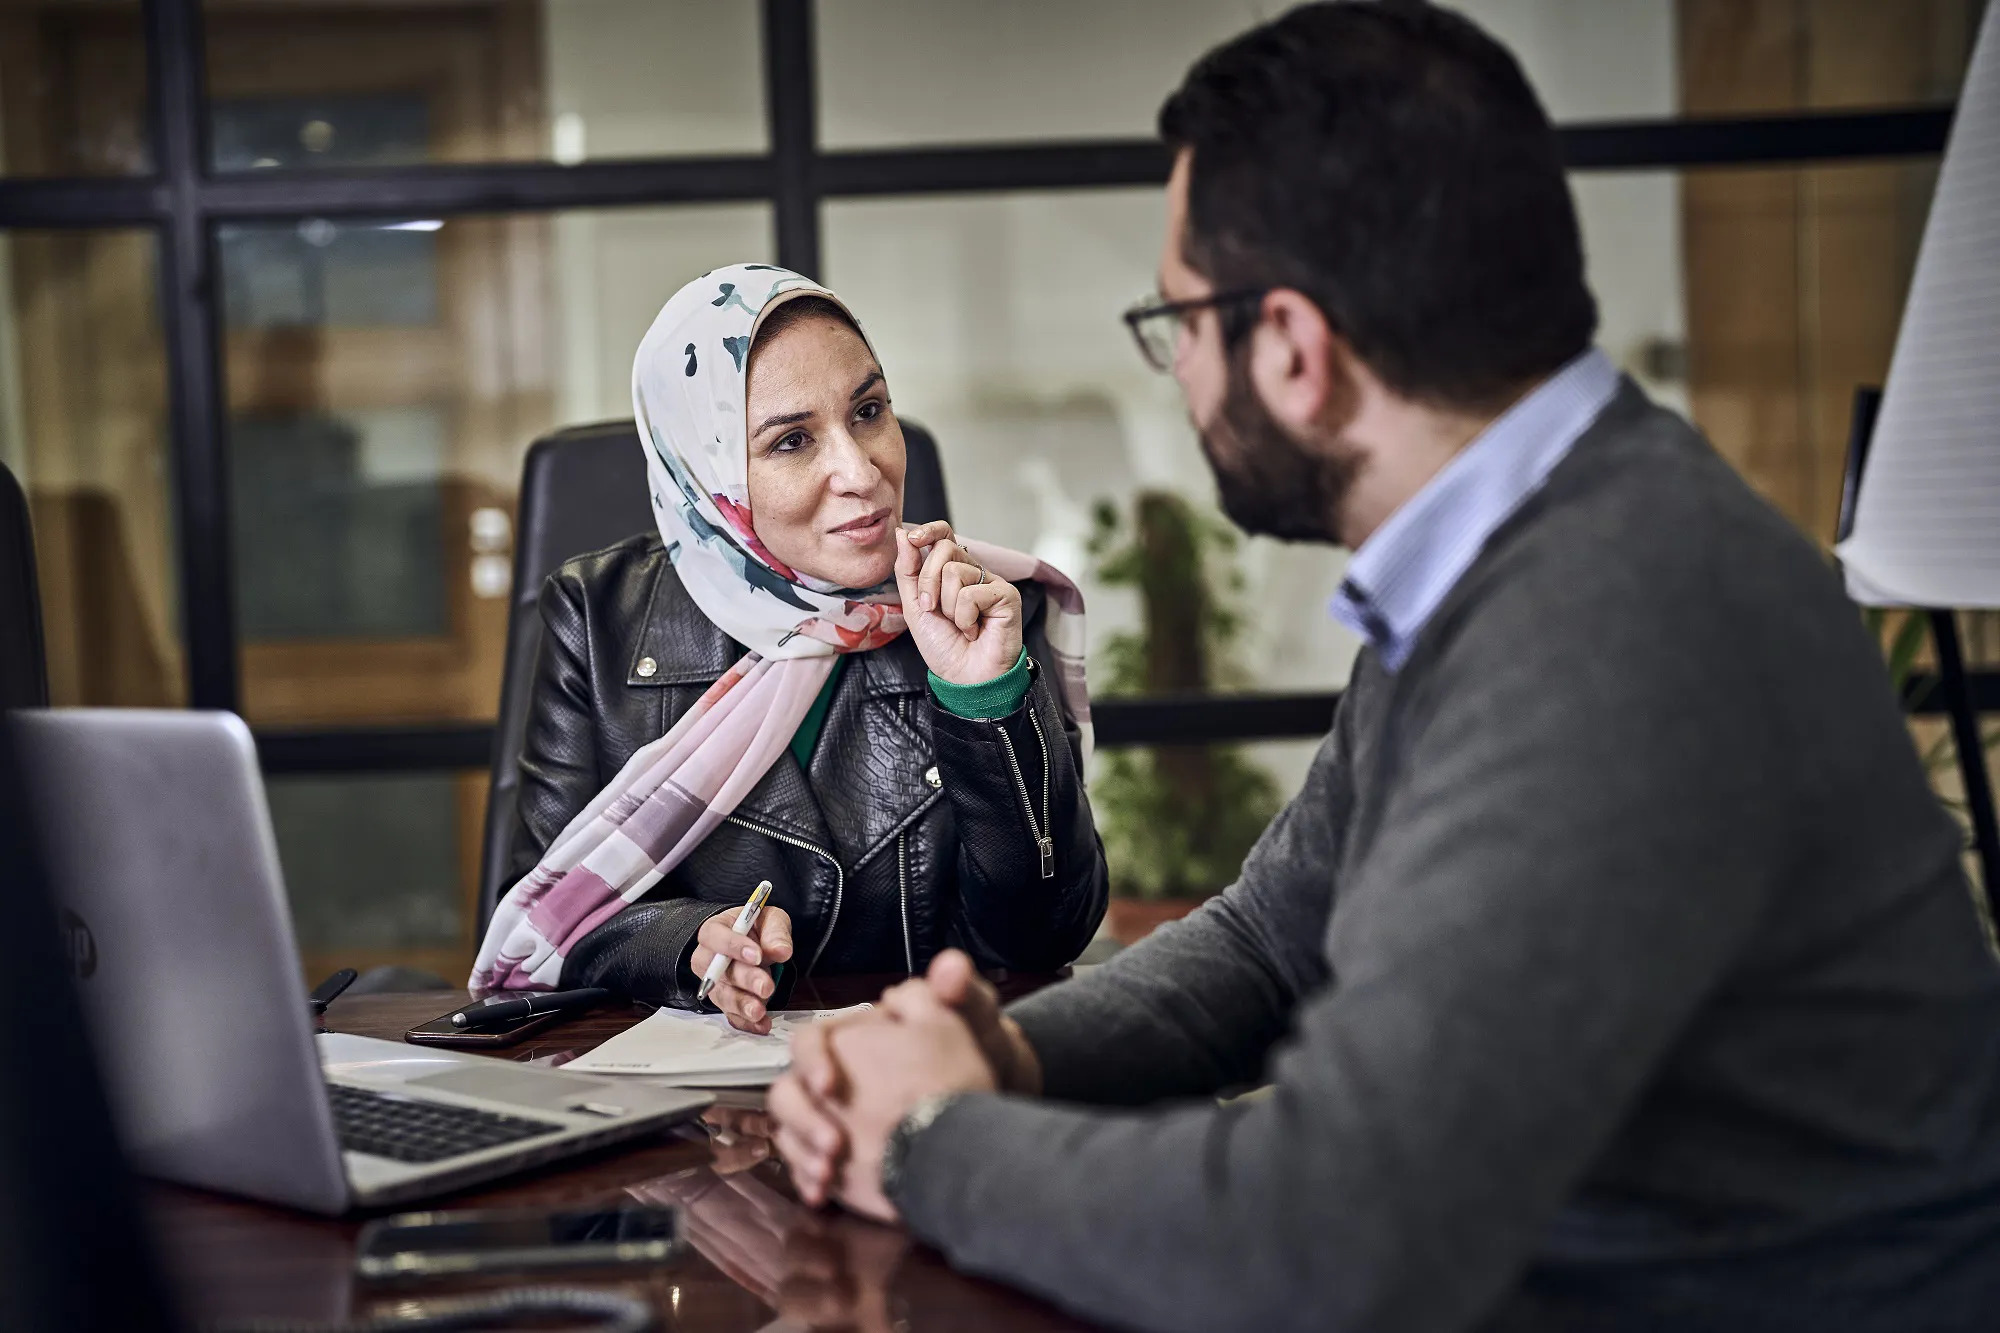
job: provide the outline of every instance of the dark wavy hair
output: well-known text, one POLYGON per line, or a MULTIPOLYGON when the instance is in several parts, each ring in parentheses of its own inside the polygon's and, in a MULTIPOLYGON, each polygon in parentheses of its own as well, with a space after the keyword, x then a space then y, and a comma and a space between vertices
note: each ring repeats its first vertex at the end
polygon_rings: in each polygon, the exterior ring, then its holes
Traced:
POLYGON ((1283 286, 1306 294, 1387 386, 1406 397, 1450 408, 1490 408, 1587 348, 1595 332, 1598 311, 1585 281, 1580 232, 1553 131, 1542 106, 1510 53, 1463 16, 1416 0, 1333 0, 1306 4, 1211 51, 1196 64, 1159 112, 1158 131, 1171 148, 1191 151, 1187 229, 1180 242, 1185 260, 1222 289, 1283 286))

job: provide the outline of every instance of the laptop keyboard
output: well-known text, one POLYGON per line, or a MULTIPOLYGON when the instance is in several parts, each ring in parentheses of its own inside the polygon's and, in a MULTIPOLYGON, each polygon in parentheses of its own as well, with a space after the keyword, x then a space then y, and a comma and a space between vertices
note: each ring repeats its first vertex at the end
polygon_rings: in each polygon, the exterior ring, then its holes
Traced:
POLYGON ((338 1135, 342 1149, 408 1163, 426 1163, 562 1131, 563 1125, 466 1107, 394 1096, 342 1084, 328 1084, 338 1135))

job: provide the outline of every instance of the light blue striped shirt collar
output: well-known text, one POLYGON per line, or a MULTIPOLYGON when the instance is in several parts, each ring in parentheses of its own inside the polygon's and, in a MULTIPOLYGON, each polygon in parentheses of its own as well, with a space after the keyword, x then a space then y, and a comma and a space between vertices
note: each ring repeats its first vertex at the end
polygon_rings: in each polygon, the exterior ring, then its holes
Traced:
POLYGON ((1579 355, 1495 420, 1371 535, 1354 554, 1330 609, 1333 617, 1368 640, 1385 667, 1393 673, 1405 663, 1425 625, 1481 551, 1489 538, 1543 483, 1615 395, 1621 376, 1603 352, 1594 348, 1579 355))

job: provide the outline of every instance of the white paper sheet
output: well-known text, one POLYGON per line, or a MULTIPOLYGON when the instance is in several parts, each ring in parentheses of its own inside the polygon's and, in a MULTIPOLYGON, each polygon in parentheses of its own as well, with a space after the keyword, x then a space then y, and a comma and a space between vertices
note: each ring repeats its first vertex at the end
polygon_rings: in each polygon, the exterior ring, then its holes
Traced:
POLYGON ((1955 117, 1862 480, 1852 535, 1837 548, 1847 571, 1850 595, 1864 604, 1975 608, 2000 607, 2000 147, 2000 4, 1988 7, 1955 117))
POLYGON ((563 1067, 566 1072, 644 1075, 681 1086, 754 1086, 774 1080, 788 1067, 791 1035, 804 1026, 869 1010, 873 1006, 865 1004, 844 1009, 781 1011, 773 1013, 771 1034, 750 1034, 730 1026, 724 1017, 664 1008, 563 1067))

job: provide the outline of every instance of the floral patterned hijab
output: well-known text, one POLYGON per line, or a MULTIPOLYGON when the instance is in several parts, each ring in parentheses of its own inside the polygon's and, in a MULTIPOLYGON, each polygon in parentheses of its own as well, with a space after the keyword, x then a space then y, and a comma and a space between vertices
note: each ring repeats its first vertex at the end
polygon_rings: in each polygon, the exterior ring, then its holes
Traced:
POLYGON ((894 577, 873 589, 843 589, 793 571, 769 553, 752 529, 747 480, 747 358, 757 325, 766 312, 800 295, 818 296, 846 308, 831 292, 790 270, 747 263, 713 271, 680 290, 665 306, 640 345, 632 374, 635 415, 646 453, 653 511, 671 560, 689 593, 711 620, 752 651, 768 659, 823 657, 881 646, 904 629, 894 577))

